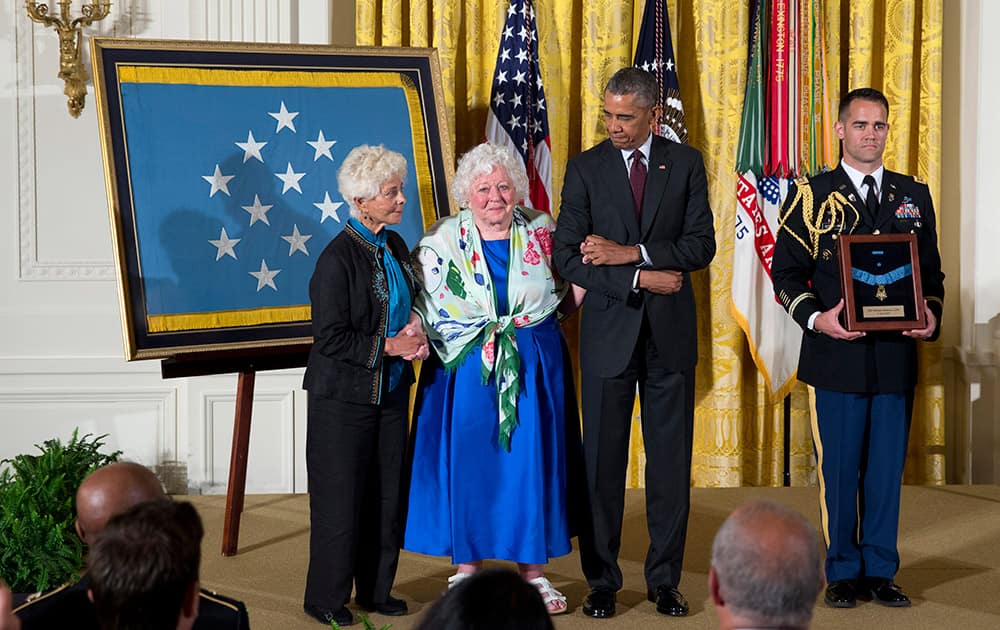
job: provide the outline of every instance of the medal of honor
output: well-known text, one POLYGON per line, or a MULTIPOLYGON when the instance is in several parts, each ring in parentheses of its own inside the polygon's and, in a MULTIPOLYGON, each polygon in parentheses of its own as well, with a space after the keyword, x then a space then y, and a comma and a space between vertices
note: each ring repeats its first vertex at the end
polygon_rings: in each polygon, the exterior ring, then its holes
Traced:
POLYGON ((854 267, 851 271, 851 275, 853 279, 867 285, 876 287, 875 297, 881 301, 887 299, 886 285, 894 283, 904 278, 909 277, 912 273, 912 265, 907 264, 885 273, 876 274, 860 269, 854 267))
POLYGON ((912 275, 912 265, 904 265, 886 273, 879 274, 875 274, 856 268, 852 269, 852 278, 855 280, 867 285, 876 287, 874 297, 881 302, 883 302, 888 299, 888 294, 885 286, 912 275))

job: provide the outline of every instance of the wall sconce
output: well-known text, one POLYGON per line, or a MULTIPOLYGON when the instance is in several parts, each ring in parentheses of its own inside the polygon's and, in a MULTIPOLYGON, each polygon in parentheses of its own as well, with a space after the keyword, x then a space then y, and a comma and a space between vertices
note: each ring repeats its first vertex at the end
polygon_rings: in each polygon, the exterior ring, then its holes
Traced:
POLYGON ((55 28, 59 36, 60 68, 58 75, 65 83, 64 92, 68 98, 69 113, 75 118, 79 117, 85 103, 87 74, 82 62, 82 29, 96 21, 100 21, 109 14, 111 2, 107 0, 98 1, 82 4, 80 17, 71 18, 70 11, 71 0, 59 0, 59 17, 49 16, 49 4, 40 4, 34 1, 27 0, 25 4, 29 18, 38 23, 55 28))

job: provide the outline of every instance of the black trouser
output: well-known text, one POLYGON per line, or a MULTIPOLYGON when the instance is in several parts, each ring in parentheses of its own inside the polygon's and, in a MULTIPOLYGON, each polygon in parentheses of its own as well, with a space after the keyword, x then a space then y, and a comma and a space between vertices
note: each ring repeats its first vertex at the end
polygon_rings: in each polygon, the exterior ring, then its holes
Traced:
POLYGON ((646 460, 645 483, 647 525, 650 539, 644 571, 648 587, 677 586, 680 581, 689 512, 690 478, 694 404, 694 371, 676 372, 667 368, 657 350, 648 323, 644 322, 631 359, 623 373, 609 378, 590 373, 582 373, 583 441, 592 526, 581 533, 581 559, 584 573, 590 586, 619 590, 622 586, 622 574, 617 561, 620 548, 624 506, 624 492, 633 406, 638 385, 646 460))
POLYGON ((402 535, 402 471, 407 428, 408 387, 398 386, 395 391, 384 395, 381 405, 358 404, 309 395, 306 453, 310 502, 310 556, 304 603, 333 610, 345 605, 350 599, 353 581, 356 588, 356 599, 366 603, 383 603, 389 595, 397 568, 402 535))

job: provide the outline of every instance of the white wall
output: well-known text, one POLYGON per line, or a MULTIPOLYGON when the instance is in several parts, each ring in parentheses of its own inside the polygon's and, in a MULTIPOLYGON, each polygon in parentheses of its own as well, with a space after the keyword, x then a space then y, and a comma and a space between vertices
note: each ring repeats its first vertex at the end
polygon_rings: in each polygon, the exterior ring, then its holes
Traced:
MULTIPOLYGON (((977 30, 976 38, 979 42, 979 64, 970 64, 967 75, 969 91, 963 94, 963 99, 967 96, 975 109, 964 121, 962 134, 963 144, 970 151, 968 177, 974 180, 974 189, 966 209, 973 209, 974 213, 968 220, 974 227, 975 238, 974 255, 974 274, 970 291, 974 297, 974 321, 977 325, 991 323, 1000 313, 1000 265, 997 254, 997 246, 1000 241, 1000 203, 997 192, 997 179, 1000 174, 1000 155, 996 149, 1000 144, 1000 116, 996 110, 1000 99, 1000 76, 996 64, 1000 57, 1000 38, 996 37, 996 29, 1000 22, 1000 3, 986 0, 979 0, 979 15, 969 21, 969 37, 977 30)), ((973 344, 980 343, 977 337, 973 344)))
MULTIPOLYGON (((79 119, 69 117, 58 72, 58 47, 55 33, 29 21, 22 2, 4 2, 0 13, 0 239, 0 459, 32 450, 32 445, 53 437, 67 438, 77 426, 83 433, 108 434, 108 449, 123 449, 126 457, 151 466, 179 461, 180 483, 195 491, 224 492, 227 480, 236 388, 236 375, 162 380, 158 361, 125 362, 111 247, 109 217, 92 87, 79 119)), ((322 0, 133 0, 114 2, 111 15, 86 33, 104 36, 329 44, 332 2, 322 0)), ((304 443, 306 398, 300 389, 301 369, 257 374, 247 487, 252 493, 305 491, 304 443)))
POLYGON ((961 329, 953 351, 952 382, 949 390, 952 428, 949 468, 953 479, 966 482, 1000 483, 1000 334, 1000 265, 997 253, 1000 242, 1000 204, 996 186, 1000 168, 1000 116, 996 115, 1000 96, 1000 73, 996 61, 1000 56, 1000 41, 995 34, 1000 26, 1000 4, 992 0, 964 0, 944 3, 950 20, 960 15, 960 26, 951 37, 952 55, 958 54, 957 81, 951 76, 959 121, 953 137, 945 136, 945 142, 954 142, 950 156, 959 162, 953 169, 952 200, 958 202, 960 218, 960 241, 957 251, 946 252, 959 260, 959 277, 949 285, 954 294, 948 298, 959 302, 961 329))

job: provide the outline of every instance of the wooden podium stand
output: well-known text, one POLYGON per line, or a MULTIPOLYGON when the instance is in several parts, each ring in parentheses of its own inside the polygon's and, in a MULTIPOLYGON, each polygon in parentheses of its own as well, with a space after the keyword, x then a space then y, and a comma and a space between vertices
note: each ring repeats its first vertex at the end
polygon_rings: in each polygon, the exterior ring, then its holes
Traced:
POLYGON ((311 343, 271 348, 260 348, 249 351, 227 351, 182 355, 161 361, 161 374, 164 379, 238 372, 234 425, 222 542, 222 556, 232 556, 237 554, 240 522, 244 505, 245 489, 255 376, 257 371, 305 367, 311 343))

